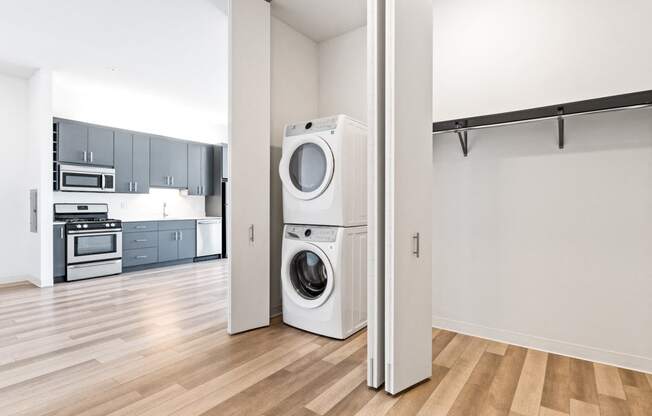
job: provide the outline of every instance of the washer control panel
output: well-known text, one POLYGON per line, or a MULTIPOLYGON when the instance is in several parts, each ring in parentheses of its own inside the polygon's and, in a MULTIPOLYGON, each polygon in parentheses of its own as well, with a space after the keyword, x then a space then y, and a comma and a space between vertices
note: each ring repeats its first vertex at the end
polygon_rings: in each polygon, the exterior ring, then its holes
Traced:
POLYGON ((329 117, 320 119, 291 124, 287 125, 285 129, 285 136, 287 137, 319 132, 332 131, 337 129, 338 117, 329 117))
POLYGON ((288 225, 285 229, 285 238, 313 242, 335 242, 337 238, 338 228, 336 227, 315 226, 301 225, 288 225))

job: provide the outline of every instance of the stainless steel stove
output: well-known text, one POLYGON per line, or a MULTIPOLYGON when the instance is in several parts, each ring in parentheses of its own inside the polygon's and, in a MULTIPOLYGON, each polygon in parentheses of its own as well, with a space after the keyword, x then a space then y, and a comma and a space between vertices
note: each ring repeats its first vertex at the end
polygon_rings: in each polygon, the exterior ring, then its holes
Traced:
POLYGON ((108 218, 108 204, 54 204, 54 215, 55 221, 65 221, 67 260, 67 275, 66 280, 71 281, 122 273, 122 221, 108 218))

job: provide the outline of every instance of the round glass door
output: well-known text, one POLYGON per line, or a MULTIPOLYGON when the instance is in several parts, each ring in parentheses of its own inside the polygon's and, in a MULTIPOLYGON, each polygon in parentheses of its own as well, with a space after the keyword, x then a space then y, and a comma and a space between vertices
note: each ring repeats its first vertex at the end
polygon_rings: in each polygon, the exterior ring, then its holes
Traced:
POLYGON ((327 161, 326 156, 321 147, 314 143, 304 143, 298 147, 293 153, 290 160, 289 169, 290 178, 293 184, 299 191, 308 193, 316 190, 322 185, 326 178, 327 170, 327 161))
POLYGON ((323 295, 327 287, 329 277, 326 266, 322 260, 318 255, 311 251, 304 250, 297 253, 293 258, 290 265, 290 280, 295 291, 303 298, 309 300, 313 300, 318 298, 323 295))

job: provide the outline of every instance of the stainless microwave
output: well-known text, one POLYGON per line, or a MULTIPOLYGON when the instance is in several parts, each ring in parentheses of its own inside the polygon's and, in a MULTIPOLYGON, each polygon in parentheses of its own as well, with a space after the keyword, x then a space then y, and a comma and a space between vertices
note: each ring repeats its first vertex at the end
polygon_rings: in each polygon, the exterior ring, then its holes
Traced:
POLYGON ((90 192, 115 192, 115 169, 111 168, 88 166, 67 165, 61 164, 59 167, 59 191, 90 192))

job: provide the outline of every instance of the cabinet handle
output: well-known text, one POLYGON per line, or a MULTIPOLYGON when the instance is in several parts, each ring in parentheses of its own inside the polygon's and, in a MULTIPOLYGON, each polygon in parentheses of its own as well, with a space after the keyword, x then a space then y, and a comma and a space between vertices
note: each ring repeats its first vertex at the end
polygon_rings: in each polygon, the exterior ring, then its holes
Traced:
POLYGON ((146 229, 147 227, 148 226, 144 226, 140 225, 142 226, 137 226, 134 228, 139 229, 146 229))
POLYGON ((91 152, 93 151, 89 152, 90 157, 90 161, 92 164, 93 160, 93 152, 91 152))
POLYGON ((174 240, 177 241, 178 241, 178 232, 175 231, 174 234, 174 240))
POLYGON ((87 162, 87 152, 85 151, 83 151, 83 162, 87 162))
POLYGON ((181 230, 179 233, 179 241, 182 241, 183 239, 183 233, 181 230))
POLYGON ((135 182, 134 185, 134 190, 137 194, 138 190, 138 182, 135 182))
POLYGON ((249 239, 252 244, 255 240, 255 229, 253 223, 249 228, 249 239))
POLYGON ((173 187, 174 183, 174 176, 171 176, 171 184, 173 187))
POLYGON ((413 235, 414 251, 411 253, 415 255, 415 257, 419 258, 420 254, 420 233, 417 233, 413 235))
POLYGON ((149 240, 145 239, 136 239, 138 240, 134 240, 134 242, 143 243, 145 243, 149 240))
POLYGON ((140 255, 142 256, 136 256, 136 259, 145 259, 149 257, 145 255, 140 255))
POLYGON ((129 192, 132 192, 132 183, 130 180, 129 185, 129 192))
POLYGON ((64 237, 64 227, 61 227, 60 230, 60 239, 62 239, 63 241, 64 237))

